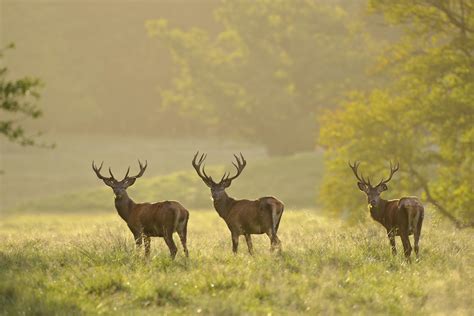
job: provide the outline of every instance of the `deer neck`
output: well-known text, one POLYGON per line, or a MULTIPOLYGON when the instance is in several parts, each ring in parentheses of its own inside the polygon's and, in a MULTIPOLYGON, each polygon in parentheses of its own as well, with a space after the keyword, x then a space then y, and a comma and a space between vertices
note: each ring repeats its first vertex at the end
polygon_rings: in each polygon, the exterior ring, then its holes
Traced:
POLYGON ((216 211, 218 212, 219 216, 225 220, 229 212, 235 201, 233 198, 229 197, 225 191, 217 198, 212 200, 216 211))
POLYGON ((126 192, 120 197, 116 197, 115 200, 115 206, 118 213, 121 218, 126 222, 127 222, 132 209, 135 204, 131 198, 130 198, 126 192))
POLYGON ((369 203, 369 208, 371 216, 374 220, 380 223, 385 226, 386 222, 385 218, 386 214, 385 210, 388 202, 387 200, 380 198, 378 204, 375 206, 371 206, 369 203))

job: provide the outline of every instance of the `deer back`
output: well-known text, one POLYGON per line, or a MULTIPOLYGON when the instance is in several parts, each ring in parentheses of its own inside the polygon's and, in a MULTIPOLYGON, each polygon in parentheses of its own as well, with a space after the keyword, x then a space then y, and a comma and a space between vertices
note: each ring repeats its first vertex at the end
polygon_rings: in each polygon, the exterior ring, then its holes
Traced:
POLYGON ((260 234, 265 233, 271 230, 273 224, 272 213, 274 209, 279 220, 283 211, 283 203, 273 197, 264 197, 254 201, 246 200, 239 200, 234 203, 225 220, 231 230, 237 230, 243 233, 249 233, 260 234))
POLYGON ((178 202, 174 201, 162 201, 164 202, 150 203, 146 203, 136 204, 130 215, 127 223, 132 231, 140 231, 147 235, 152 236, 163 237, 168 232, 172 232, 176 231, 177 225, 187 219, 189 215, 188 211, 178 202))

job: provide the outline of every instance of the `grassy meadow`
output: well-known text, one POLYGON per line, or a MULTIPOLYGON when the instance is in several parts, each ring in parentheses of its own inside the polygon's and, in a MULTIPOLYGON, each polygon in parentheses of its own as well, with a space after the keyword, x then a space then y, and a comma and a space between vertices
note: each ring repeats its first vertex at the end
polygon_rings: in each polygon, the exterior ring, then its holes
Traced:
MULTIPOLYGON (((298 314, 448 314, 469 315, 473 311, 474 249, 471 230, 458 231, 440 220, 436 214, 428 210, 422 235, 420 263, 406 264, 401 255, 393 258, 382 226, 370 220, 355 226, 347 226, 339 220, 323 217, 318 209, 317 190, 324 171, 321 152, 303 153, 281 158, 269 158, 258 148, 243 144, 185 140, 174 141, 142 139, 135 137, 122 139, 132 151, 121 151, 116 138, 98 137, 76 137, 60 139, 57 149, 51 151, 34 148, 24 150, 7 150, 3 158, 2 194, 5 202, 0 220, 0 315, 131 314, 275 315, 298 314), (136 157, 149 160, 148 172, 128 191, 135 201, 152 201, 174 199, 181 201, 191 212, 188 235, 189 259, 185 259, 181 251, 174 262, 170 260, 164 241, 159 238, 152 239, 152 257, 148 260, 136 252, 131 234, 114 209, 112 190, 95 177, 90 166, 91 159, 103 160, 121 175, 129 164, 134 171, 136 157), (253 236, 255 256, 248 255, 245 240, 241 237, 239 255, 233 256, 231 249, 230 234, 224 222, 211 207, 209 190, 196 175, 190 163, 193 145, 209 153, 208 172, 216 177, 233 168, 231 164, 232 153, 242 149, 248 161, 247 168, 227 191, 236 198, 255 198, 269 193, 284 201, 286 206, 279 233, 283 246, 282 254, 271 254, 267 236, 253 236), (27 158, 34 153, 36 160, 27 158)), ((401 242, 396 240, 400 252, 401 242)))
MULTIPOLYGON (((244 239, 240 240, 239 255, 232 255, 229 233, 223 221, 211 210, 191 211, 188 234, 190 258, 185 260, 181 250, 174 262, 169 259, 167 249, 162 238, 153 238, 151 258, 147 260, 135 251, 132 237, 123 221, 115 213, 60 215, 18 215, 5 218, 0 223, 0 313, 6 315, 17 314, 56 315, 73 314, 188 314, 221 315, 254 314, 276 315, 295 314, 371 314, 417 315, 438 314, 469 315, 474 309, 473 295, 474 273, 474 246, 472 242, 472 231, 458 231, 429 216, 421 240, 421 261, 407 265, 400 255, 392 258, 383 229, 373 222, 347 228, 341 223, 320 217, 313 211, 285 211, 279 234, 283 244, 282 255, 270 253, 267 236, 254 236, 255 255, 249 257, 244 239)), ((399 250, 402 243, 397 239, 399 250)))

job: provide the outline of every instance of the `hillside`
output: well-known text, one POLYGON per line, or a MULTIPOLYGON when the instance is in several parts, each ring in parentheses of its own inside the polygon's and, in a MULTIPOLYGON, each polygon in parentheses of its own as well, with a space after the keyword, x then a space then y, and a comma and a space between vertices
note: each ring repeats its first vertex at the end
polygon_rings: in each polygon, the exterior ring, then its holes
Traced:
MULTIPOLYGON (((288 209, 313 207, 317 206, 317 191, 323 171, 321 153, 304 153, 287 157, 271 158, 249 162, 243 173, 232 185, 228 191, 229 195, 238 198, 256 198, 267 195, 274 195, 283 201, 288 209)), ((195 173, 190 163, 188 169, 157 177, 139 179, 134 186, 129 189, 129 195, 136 201, 178 200, 188 208, 207 208, 212 207, 209 190, 195 173)), ((11 211, 15 212, 59 212, 96 211, 113 210, 113 191, 98 180, 96 189, 79 191, 25 202, 11 211)), ((210 165, 207 169, 209 174, 219 177, 223 174, 224 170, 233 170, 230 161, 228 166, 214 166, 210 165)))

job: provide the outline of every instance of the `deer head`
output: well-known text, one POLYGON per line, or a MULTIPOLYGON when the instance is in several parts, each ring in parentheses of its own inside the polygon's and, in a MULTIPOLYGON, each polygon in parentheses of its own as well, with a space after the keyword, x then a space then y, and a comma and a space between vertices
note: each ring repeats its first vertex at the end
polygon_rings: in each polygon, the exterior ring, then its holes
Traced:
POLYGON ((349 166, 352 170, 359 182, 357 184, 359 189, 365 193, 366 193, 368 199, 368 203, 372 206, 377 206, 380 200, 380 194, 388 189, 387 183, 391 180, 393 174, 399 170, 399 162, 394 168, 390 161, 390 174, 387 180, 382 179, 377 185, 373 186, 372 185, 369 178, 365 179, 361 172, 360 178, 358 174, 358 168, 361 163, 356 161, 352 166, 349 161, 349 166))
POLYGON ((134 184, 137 178, 141 177, 144 173, 147 166, 147 160, 144 165, 138 160, 140 170, 138 174, 134 176, 128 176, 131 167, 128 167, 125 177, 120 181, 116 180, 110 168, 109 167, 109 171, 110 177, 105 177, 100 174, 103 165, 103 161, 99 167, 96 166, 94 162, 92 162, 92 168, 96 174, 99 179, 103 180, 106 185, 112 188, 114 193, 117 198, 119 198, 123 196, 127 188, 134 184))
POLYGON ((207 154, 202 154, 197 161, 199 153, 198 151, 193 158, 192 164, 198 175, 203 181, 211 190, 211 192, 213 199, 217 199, 222 196, 226 188, 227 188, 231 185, 232 181, 238 177, 246 166, 246 162, 241 152, 239 157, 234 154, 237 164, 233 161, 232 163, 238 171, 234 176, 230 177, 230 173, 224 173, 224 174, 219 182, 215 182, 211 177, 207 175, 205 171, 205 167, 203 163, 207 156, 207 154))

